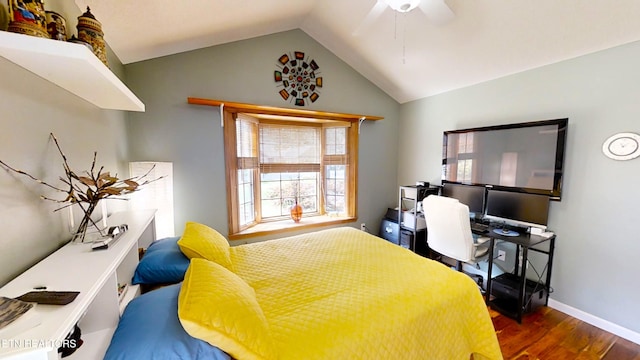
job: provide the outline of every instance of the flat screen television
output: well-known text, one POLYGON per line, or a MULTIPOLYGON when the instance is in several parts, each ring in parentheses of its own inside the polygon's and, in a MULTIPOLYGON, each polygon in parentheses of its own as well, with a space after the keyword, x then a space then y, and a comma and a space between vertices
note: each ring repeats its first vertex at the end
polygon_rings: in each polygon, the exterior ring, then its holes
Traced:
POLYGON ((555 200, 561 200, 563 168, 568 119, 558 119, 446 131, 443 136, 442 177, 443 183, 447 182, 476 185, 488 185, 497 189, 546 195, 555 200))

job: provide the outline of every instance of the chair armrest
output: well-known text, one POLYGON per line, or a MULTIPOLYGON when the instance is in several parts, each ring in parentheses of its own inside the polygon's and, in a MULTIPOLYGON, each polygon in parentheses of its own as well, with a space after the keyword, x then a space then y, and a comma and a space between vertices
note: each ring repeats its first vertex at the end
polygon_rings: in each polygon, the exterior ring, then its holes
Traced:
POLYGON ((475 246, 481 245, 489 241, 491 239, 488 237, 478 237, 474 243, 474 247, 475 246))

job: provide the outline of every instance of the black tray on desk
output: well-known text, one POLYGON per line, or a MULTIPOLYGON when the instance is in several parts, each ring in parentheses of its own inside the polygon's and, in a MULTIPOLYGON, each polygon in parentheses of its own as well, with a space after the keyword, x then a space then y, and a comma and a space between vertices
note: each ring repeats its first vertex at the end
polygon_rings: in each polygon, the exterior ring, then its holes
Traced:
POLYGON ((39 304, 54 305, 65 305, 71 303, 78 296, 79 292, 75 291, 31 291, 20 296, 15 299, 21 300, 27 302, 34 302, 39 304))

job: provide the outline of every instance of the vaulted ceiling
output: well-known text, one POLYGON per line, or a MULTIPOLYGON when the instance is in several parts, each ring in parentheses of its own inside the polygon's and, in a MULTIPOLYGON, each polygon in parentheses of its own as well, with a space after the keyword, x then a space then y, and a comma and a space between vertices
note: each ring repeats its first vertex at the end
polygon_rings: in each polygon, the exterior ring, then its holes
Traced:
MULTIPOLYGON (((422 0, 421 6, 406 13, 395 12, 386 4, 395 0, 112 0, 74 0, 80 8, 91 7, 91 11, 102 24, 108 44, 124 64, 298 28, 305 32, 363 75, 400 103, 406 102, 456 89, 620 45, 640 40, 640 0, 422 0), (454 15, 450 18, 438 13, 445 4, 454 15)), ((409 3, 416 0, 403 0, 399 3, 409 3)))

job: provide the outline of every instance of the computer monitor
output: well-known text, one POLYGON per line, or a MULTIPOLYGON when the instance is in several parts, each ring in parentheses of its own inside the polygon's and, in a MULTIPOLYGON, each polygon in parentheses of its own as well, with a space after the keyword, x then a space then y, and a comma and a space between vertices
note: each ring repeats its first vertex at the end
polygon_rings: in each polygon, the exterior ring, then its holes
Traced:
POLYGON ((459 184, 449 183, 443 183, 442 196, 454 198, 469 207, 469 212, 477 215, 475 216, 481 216, 484 210, 485 188, 484 186, 479 186, 459 184))
POLYGON ((531 226, 546 229, 548 219, 549 203, 549 196, 545 195, 488 189, 487 194, 485 218, 490 220, 503 221, 506 223, 523 226, 531 226))

